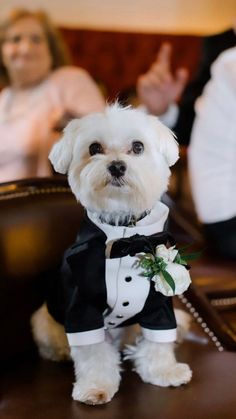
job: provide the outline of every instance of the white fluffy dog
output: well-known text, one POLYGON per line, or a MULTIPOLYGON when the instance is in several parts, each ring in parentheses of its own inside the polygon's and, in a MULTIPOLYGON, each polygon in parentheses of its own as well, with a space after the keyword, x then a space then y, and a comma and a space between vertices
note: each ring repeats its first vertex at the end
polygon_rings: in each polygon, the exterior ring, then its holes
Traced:
MULTIPOLYGON (((107 107, 104 113, 96 113, 71 121, 65 129, 62 139, 54 145, 49 157, 56 171, 63 174, 67 173, 70 186, 75 196, 85 208, 88 216, 87 225, 88 232, 83 233, 78 242, 67 255, 67 265, 74 269, 73 280, 69 279, 69 286, 72 290, 69 294, 65 327, 75 370, 75 381, 72 395, 74 399, 89 404, 99 404, 109 402, 120 386, 120 353, 111 342, 120 329, 115 327, 124 323, 128 324, 131 318, 138 319, 144 336, 127 349, 126 356, 134 362, 135 369, 143 381, 161 386, 178 386, 190 381, 192 373, 187 364, 177 363, 174 353, 175 326, 170 304, 171 298, 164 296, 154 288, 154 283, 140 274, 140 267, 135 272, 134 254, 123 257, 110 257, 114 241, 131 237, 136 234, 149 235, 163 231, 168 212, 166 206, 159 201, 162 194, 167 189, 170 172, 169 168, 178 160, 178 145, 171 132, 158 119, 131 108, 122 108, 117 104, 107 107), (92 304, 88 295, 90 293, 97 298, 102 298, 95 286, 105 288, 106 306, 101 302, 92 304), (155 298, 159 298, 161 307, 157 315, 149 310, 155 298), (106 255, 106 261, 97 266, 100 254, 106 255), (99 276, 102 269, 105 270, 105 279, 99 276), (82 286, 77 280, 77 275, 82 276, 82 286), (84 269, 92 270, 88 275, 84 269), (91 252, 86 256, 88 248, 91 252), (83 283, 83 275, 87 276, 83 283)), ((32 318, 33 331, 41 353, 45 358, 58 359, 69 356, 69 351, 63 328, 54 321, 44 305, 32 318)))

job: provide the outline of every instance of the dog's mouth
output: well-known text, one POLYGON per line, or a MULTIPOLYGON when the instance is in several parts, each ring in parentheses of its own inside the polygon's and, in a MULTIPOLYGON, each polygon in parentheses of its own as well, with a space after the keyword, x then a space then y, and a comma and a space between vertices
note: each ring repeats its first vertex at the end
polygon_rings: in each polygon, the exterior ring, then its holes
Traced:
POLYGON ((106 185, 111 185, 115 187, 121 187, 126 185, 128 183, 126 182, 124 177, 116 177, 114 176, 109 179, 108 178, 105 185, 108 186, 106 185))

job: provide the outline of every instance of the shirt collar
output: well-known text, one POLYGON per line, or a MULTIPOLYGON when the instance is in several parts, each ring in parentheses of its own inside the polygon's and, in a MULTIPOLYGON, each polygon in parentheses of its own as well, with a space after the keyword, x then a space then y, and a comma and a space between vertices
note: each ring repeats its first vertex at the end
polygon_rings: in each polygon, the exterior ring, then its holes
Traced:
POLYGON ((154 207, 148 215, 136 223, 136 225, 128 227, 126 226, 114 226, 101 222, 96 214, 89 211, 87 213, 89 219, 99 228, 105 233, 108 239, 110 239, 133 236, 135 234, 146 235, 150 235, 159 232, 163 231, 164 225, 168 216, 169 210, 167 206, 161 202, 158 201, 154 207))

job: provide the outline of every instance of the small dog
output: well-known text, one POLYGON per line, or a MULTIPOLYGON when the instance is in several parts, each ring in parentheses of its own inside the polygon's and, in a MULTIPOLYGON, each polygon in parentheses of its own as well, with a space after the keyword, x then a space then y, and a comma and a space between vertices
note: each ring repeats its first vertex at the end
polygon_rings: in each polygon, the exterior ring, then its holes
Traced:
POLYGON ((91 114, 80 119, 72 120, 65 129, 62 139, 53 146, 49 158, 56 171, 63 174, 68 173, 68 181, 75 196, 86 209, 86 218, 76 243, 65 255, 64 276, 66 307, 65 326, 68 342, 65 337, 64 328, 53 319, 44 305, 32 318, 33 332, 41 353, 45 358, 58 359, 73 357, 76 380, 72 395, 74 399, 89 404, 101 404, 110 401, 119 388, 121 368, 119 350, 111 343, 116 341, 121 327, 138 322, 142 331, 142 338, 137 339, 136 344, 126 349, 126 358, 133 360, 137 372, 144 382, 162 386, 177 386, 189 382, 192 374, 188 364, 177 363, 174 353, 174 342, 176 338, 176 325, 171 298, 158 291, 155 284, 142 274, 136 255, 142 253, 145 248, 146 236, 153 237, 157 233, 156 244, 167 242, 163 229, 169 210, 160 200, 161 194, 167 189, 171 166, 178 160, 178 145, 172 133, 157 118, 131 108, 122 108, 117 103, 107 107, 104 113, 91 114), (134 237, 138 240, 134 243, 128 241, 134 237))

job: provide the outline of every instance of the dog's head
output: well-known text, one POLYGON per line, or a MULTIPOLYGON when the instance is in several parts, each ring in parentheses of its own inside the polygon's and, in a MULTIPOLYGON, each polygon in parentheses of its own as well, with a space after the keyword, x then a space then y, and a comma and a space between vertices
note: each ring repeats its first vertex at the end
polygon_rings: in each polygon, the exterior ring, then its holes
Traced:
POLYGON ((143 212, 152 208, 156 202, 167 188, 170 172, 169 167, 173 165, 178 158, 178 145, 171 131, 162 124, 156 117, 148 115, 138 110, 130 108, 123 108, 117 104, 107 107, 103 113, 94 113, 79 119, 72 120, 65 129, 62 139, 53 146, 49 158, 56 171, 63 174, 67 173, 70 186, 77 199, 89 210, 99 212, 131 214, 137 217, 143 212))

